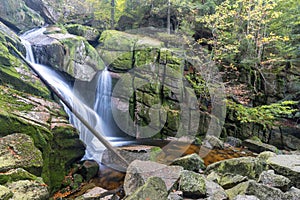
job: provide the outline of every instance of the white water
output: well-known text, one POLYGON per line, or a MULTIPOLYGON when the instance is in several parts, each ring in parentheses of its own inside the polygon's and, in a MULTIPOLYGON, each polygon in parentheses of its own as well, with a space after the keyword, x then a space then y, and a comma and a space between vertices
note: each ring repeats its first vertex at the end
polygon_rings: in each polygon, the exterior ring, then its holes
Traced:
MULTIPOLYGON (((78 113, 89 122, 91 126, 95 128, 100 134, 105 135, 108 140, 111 141, 112 145, 119 145, 125 143, 120 137, 112 137, 113 133, 113 130, 111 126, 111 122, 112 118, 111 113, 110 97, 111 93, 111 78, 108 71, 105 70, 99 75, 97 88, 94 95, 95 99, 94 107, 92 110, 90 107, 83 103, 79 96, 74 94, 72 86, 66 82, 65 78, 61 74, 46 66, 36 63, 30 40, 42 35, 46 28, 42 28, 27 32, 21 36, 22 41, 26 49, 26 58, 32 65, 43 77, 51 85, 67 100, 78 113)), ((101 162, 102 154, 105 149, 104 145, 75 117, 69 109, 65 105, 65 109, 69 116, 70 123, 71 123, 77 128, 80 133, 80 138, 86 145, 86 153, 83 159, 93 159, 99 163, 101 162)))

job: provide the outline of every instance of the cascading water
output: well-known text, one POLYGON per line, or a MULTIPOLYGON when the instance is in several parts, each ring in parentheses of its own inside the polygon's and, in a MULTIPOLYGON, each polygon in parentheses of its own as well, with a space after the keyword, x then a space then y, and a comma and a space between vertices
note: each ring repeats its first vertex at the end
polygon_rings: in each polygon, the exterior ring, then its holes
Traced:
MULTIPOLYGON (((110 101, 111 89, 111 78, 108 71, 105 69, 98 76, 98 82, 95 96, 94 108, 93 109, 82 102, 80 95, 75 95, 71 84, 68 84, 64 77, 58 72, 44 65, 36 63, 32 47, 29 41, 38 37, 41 36, 46 29, 44 28, 40 28, 28 32, 22 35, 21 38, 23 43, 26 48, 26 59, 30 62, 34 69, 42 75, 44 79, 60 93, 84 119, 90 123, 90 125, 102 134, 104 133, 108 140, 114 145, 119 145, 126 142, 119 142, 123 140, 118 137, 111 137, 113 134, 113 130, 111 126, 112 120, 110 101)), ((65 105, 65 109, 69 116, 70 123, 71 123, 77 128, 80 133, 80 138, 86 145, 86 153, 83 159, 92 159, 100 163, 101 161, 102 154, 105 149, 104 145, 75 117, 69 109, 65 105)))

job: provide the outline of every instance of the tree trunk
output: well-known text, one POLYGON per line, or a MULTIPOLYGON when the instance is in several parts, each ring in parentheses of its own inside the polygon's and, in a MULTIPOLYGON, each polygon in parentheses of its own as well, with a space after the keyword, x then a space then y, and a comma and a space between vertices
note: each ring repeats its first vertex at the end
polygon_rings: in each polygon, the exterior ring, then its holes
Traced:
POLYGON ((170 31, 171 27, 171 18, 170 20, 171 16, 170 9, 171 5, 170 0, 168 0, 168 4, 167 17, 167 33, 170 34, 171 30, 170 31))
POLYGON ((111 29, 114 29, 115 19, 115 0, 111 0, 111 17, 110 21, 111 29))

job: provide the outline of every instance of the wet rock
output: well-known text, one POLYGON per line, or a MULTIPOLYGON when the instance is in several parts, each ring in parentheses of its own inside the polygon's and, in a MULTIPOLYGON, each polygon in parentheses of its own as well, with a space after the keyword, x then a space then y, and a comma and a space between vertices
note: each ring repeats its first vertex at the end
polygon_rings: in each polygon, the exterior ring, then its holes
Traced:
POLYGON ((183 168, 179 166, 169 166, 149 161, 141 161, 138 160, 134 161, 128 166, 124 182, 124 190, 126 194, 126 195, 130 195, 139 187, 143 185, 147 181, 149 177, 160 177, 165 183, 168 191, 171 190, 178 181, 181 171, 182 173, 183 168))
POLYGON ((257 197, 258 199, 267 200, 279 200, 283 199, 284 195, 284 193, 280 190, 276 188, 271 187, 261 184, 254 182, 256 181, 250 180, 249 181, 241 183, 234 187, 230 189, 226 190, 226 192, 230 200, 235 198, 236 196, 241 195, 253 195, 257 197))
POLYGON ((129 196, 124 199, 127 200, 140 200, 151 199, 155 200, 157 199, 166 200, 168 196, 167 188, 164 181, 161 178, 157 177, 150 177, 145 183, 144 185, 140 187, 133 193, 129 196))
POLYGON ((205 197, 206 195, 207 190, 206 188, 206 184, 205 180, 203 176, 197 173, 190 171, 188 171, 184 170, 181 174, 180 180, 179 183, 179 190, 183 192, 183 196, 185 197, 194 198, 198 198, 205 197))
POLYGON ((16 133, 0 138, 0 172, 4 172, 10 170, 10 169, 23 168, 36 175, 41 175, 43 164, 43 160, 41 151, 35 147, 32 138, 24 134, 16 133))
POLYGON ((194 171, 198 172, 200 170, 204 170, 206 167, 203 160, 198 154, 194 153, 180 158, 175 159, 171 164, 172 165, 177 165, 182 166, 185 170, 194 171))
POLYGON ((29 40, 33 45, 33 50, 39 63, 43 64, 67 73, 71 76, 77 79, 84 81, 91 81, 94 77, 98 70, 104 69, 104 64, 94 47, 89 44, 85 38, 78 36, 66 33, 65 34, 65 30, 54 27, 48 27, 44 35, 42 34, 35 38, 30 38, 29 40), (55 32, 52 32, 54 28, 55 32))
POLYGON ((232 200, 259 200, 256 196, 252 195, 238 195, 232 200))
POLYGON ((270 157, 267 161, 268 165, 278 174, 282 175, 290 179, 293 186, 300 188, 300 181, 299 176, 300 178, 300 155, 277 155, 273 157, 270 157))
POLYGON ((82 174, 85 180, 88 181, 95 176, 96 176, 99 170, 99 165, 96 161, 90 160, 86 160, 86 162, 85 160, 80 168, 80 174, 82 174))
POLYGON ((262 171, 266 170, 266 164, 258 159, 257 158, 249 157, 239 157, 241 158, 236 158, 220 161, 207 166, 206 173, 207 174, 211 173, 213 171, 219 174, 235 174, 237 175, 246 176, 251 179, 255 179, 258 178, 262 171))
MULTIPOLYGON (((133 146, 126 146, 117 148, 116 150, 130 163, 136 160, 147 161, 155 161, 161 158, 159 156, 164 154, 161 148, 155 146, 145 145, 135 145, 133 146)), ((123 170, 125 166, 124 165, 114 153, 107 149, 103 151, 103 153, 101 162, 107 166, 112 166, 115 168, 119 168, 119 170, 123 170)))
POLYGON ((17 199, 36 200, 45 200, 49 198, 49 193, 47 189, 47 185, 41 183, 36 181, 23 180, 19 180, 21 181, 14 182, 7 184, 7 188, 9 188, 12 192, 13 190, 13 195, 12 199, 17 199))
POLYGON ((259 153, 266 151, 270 151, 276 153, 280 152, 279 151, 275 146, 263 143, 260 141, 253 140, 249 139, 245 139, 247 140, 244 140, 242 144, 244 144, 242 145, 248 147, 248 149, 254 152, 259 153))
POLYGON ((0 186, 0 199, 3 200, 9 200, 13 195, 12 191, 6 187, 1 185, 0 186))
POLYGON ((262 172, 258 180, 258 182, 263 184, 269 186, 281 189, 283 191, 287 191, 289 189, 291 181, 287 178, 281 175, 278 175, 274 173, 274 170, 270 170, 262 172))

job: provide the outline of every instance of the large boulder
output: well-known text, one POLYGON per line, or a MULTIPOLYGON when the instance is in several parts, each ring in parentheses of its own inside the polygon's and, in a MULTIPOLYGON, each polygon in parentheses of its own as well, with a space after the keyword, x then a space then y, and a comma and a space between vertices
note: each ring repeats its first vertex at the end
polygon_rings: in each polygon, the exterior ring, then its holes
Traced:
POLYGON ((168 193, 165 183, 161 178, 157 177, 151 177, 149 178, 148 178, 144 185, 138 188, 134 193, 124 199, 127 200, 133 200, 156 199, 160 199, 162 200, 167 199, 168 193))
POLYGON ((268 165, 278 174, 282 175, 290 179, 293 186, 300 188, 300 178, 299 180, 300 174, 300 155, 275 155, 277 156, 270 157, 267 161, 268 165))
POLYGON ((124 190, 126 194, 126 195, 130 195, 140 187, 145 184, 150 177, 157 177, 161 178, 164 182, 166 186, 166 189, 169 191, 175 186, 178 181, 183 168, 178 166, 168 166, 163 164, 155 163, 157 162, 135 160, 128 166, 124 182, 124 190))
POLYGON ((18 32, 21 31, 25 31, 33 28, 39 26, 43 26, 44 22, 43 18, 35 11, 30 8, 25 4, 23 0, 16 0, 12 1, 2 0, 0 2, 0 21, 4 23, 11 28, 18 32))
POLYGON ((221 161, 212 164, 208 166, 207 165, 206 173, 208 174, 212 172, 215 172, 222 175, 231 174, 246 176, 251 179, 257 179, 262 172, 266 169, 266 164, 262 161, 256 158, 252 157, 241 157, 239 158, 234 158, 221 161))
POLYGON ((41 175, 43 164, 42 154, 39 149, 36 148, 31 137, 27 135, 23 134, 15 133, 17 134, 12 134, 1 138, 0 155, 0 172, 5 172, 9 170, 14 169, 21 167, 27 170, 36 175, 41 175))
POLYGON ((226 192, 230 200, 234 199, 236 196, 241 195, 253 195, 257 197, 258 199, 267 200, 282 200, 284 196, 284 193, 280 190, 276 188, 271 187, 261 184, 254 182, 256 181, 251 180, 250 181, 244 182, 228 190, 226 190, 226 192))
POLYGON ((104 64, 102 60, 99 56, 96 50, 89 44, 85 38, 78 36, 66 33, 65 30, 61 29, 57 27, 48 27, 45 31, 43 35, 40 35, 34 38, 29 38, 29 42, 33 43, 33 51, 35 55, 37 61, 40 63, 54 68, 67 73, 71 76, 77 79, 84 81, 91 81, 94 77, 98 70, 104 69, 104 64))
POLYGON ((45 20, 48 24, 61 23, 78 23, 82 24, 86 23, 90 21, 93 15, 92 8, 87 0, 81 1, 83 0, 72 0, 64 1, 64 3, 63 3, 59 0, 23 0, 26 4, 26 5, 40 14, 45 20))

